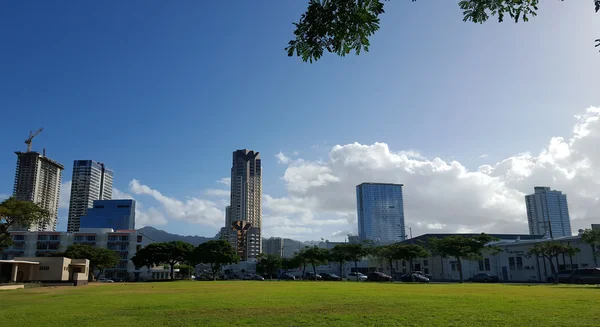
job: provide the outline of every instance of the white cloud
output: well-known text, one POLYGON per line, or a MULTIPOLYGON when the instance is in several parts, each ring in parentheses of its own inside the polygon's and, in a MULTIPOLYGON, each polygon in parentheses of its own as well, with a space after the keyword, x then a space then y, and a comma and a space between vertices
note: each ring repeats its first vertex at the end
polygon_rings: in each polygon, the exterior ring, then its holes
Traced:
POLYGON ((231 182, 231 178, 229 177, 225 177, 220 179, 216 182, 222 184, 223 184, 227 186, 230 186, 231 182))
POLYGON ((123 192, 116 188, 113 188, 112 193, 112 199, 134 199, 133 196, 127 193, 123 192))
POLYGON ((487 158, 488 156, 488 154, 483 154, 478 157, 480 158, 487 158))
MULTIPOLYGON (((306 228, 303 239, 312 239, 340 231, 339 225, 346 224, 356 232, 356 213, 355 186, 363 182, 382 182, 403 183, 405 212, 407 226, 413 226, 413 236, 434 230, 438 232, 501 232, 528 233, 523 195, 533 192, 533 186, 549 186, 567 194, 572 222, 572 230, 589 227, 590 222, 600 222, 600 147, 600 108, 590 108, 582 115, 578 116, 571 138, 553 137, 546 148, 540 154, 521 153, 492 164, 483 165, 476 170, 470 170, 457 161, 446 161, 440 158, 426 158, 414 151, 392 151, 386 143, 336 145, 331 150, 326 161, 291 160, 281 153, 277 156, 280 162, 286 162, 288 166, 283 177, 288 193, 286 197, 274 198, 265 195, 263 207, 282 233, 282 226, 306 228)), ((272 224, 266 215, 262 222, 265 227, 272 224)), ((301 229, 293 229, 294 234, 302 233, 301 229)))
POLYGON ((230 196, 230 192, 229 190, 217 189, 206 189, 204 193, 209 196, 220 197, 228 197, 230 196))
POLYGON ((62 182, 61 184, 59 196, 59 209, 68 209, 69 207, 70 197, 71 187, 72 181, 62 182))
POLYGON ((165 216, 161 211, 154 207, 150 207, 146 209, 144 204, 138 200, 134 198, 131 194, 126 193, 116 188, 113 188, 112 193, 112 199, 132 199, 136 201, 135 212, 136 218, 135 220, 136 228, 140 228, 146 226, 155 226, 164 225, 168 222, 165 216))
POLYGON ((155 200, 160 203, 167 219, 174 219, 196 224, 201 224, 213 227, 220 227, 223 222, 224 213, 218 208, 216 203, 209 201, 193 197, 189 197, 184 201, 169 197, 164 195, 160 192, 145 185, 134 179, 129 184, 129 190, 137 195, 147 195, 151 197, 155 200))
POLYGON ((275 155, 275 156, 280 164, 286 164, 290 163, 291 159, 281 152, 275 155))

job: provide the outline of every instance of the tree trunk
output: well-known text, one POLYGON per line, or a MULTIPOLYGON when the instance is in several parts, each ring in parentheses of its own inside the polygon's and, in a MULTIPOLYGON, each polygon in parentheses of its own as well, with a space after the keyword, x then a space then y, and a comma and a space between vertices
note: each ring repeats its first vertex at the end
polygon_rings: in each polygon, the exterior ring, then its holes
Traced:
POLYGON ((303 264, 303 268, 302 279, 304 279, 305 278, 306 264, 303 264))
POLYGON ((440 256, 441 269, 442 277, 441 275, 443 281, 445 279, 444 276, 445 278, 444 273, 444 263, 443 258, 444 257, 440 256))
POLYGON ((459 274, 460 278, 460 283, 463 283, 463 275, 462 266, 462 262, 460 258, 461 257, 456 257, 458 265, 459 274))
POLYGON ((413 261, 412 257, 409 261, 410 266, 409 269, 409 270, 412 275, 413 271, 413 261))
POLYGON ((272 271, 273 271, 272 267, 270 267, 269 272, 269 280, 272 281, 272 271))
POLYGON ((359 278, 358 266, 357 263, 359 262, 355 261, 355 270, 357 282, 360 281, 359 278))
POLYGON ((394 276, 393 263, 393 259, 389 259, 390 271, 390 276, 392 277, 392 281, 394 276))
POLYGON ((313 269, 313 273, 314 273, 313 277, 316 282, 317 280, 317 278, 316 267, 314 263, 312 265, 313 269))
POLYGON ((171 280, 174 280, 174 266, 175 264, 173 263, 171 264, 170 265, 170 274, 171 280))
MULTIPOLYGON (((554 284, 558 284, 558 276, 553 262, 552 261, 552 257, 549 258, 550 263, 551 273, 553 277, 553 282, 554 284)), ((556 256, 557 264, 558 262, 558 256, 556 256)))

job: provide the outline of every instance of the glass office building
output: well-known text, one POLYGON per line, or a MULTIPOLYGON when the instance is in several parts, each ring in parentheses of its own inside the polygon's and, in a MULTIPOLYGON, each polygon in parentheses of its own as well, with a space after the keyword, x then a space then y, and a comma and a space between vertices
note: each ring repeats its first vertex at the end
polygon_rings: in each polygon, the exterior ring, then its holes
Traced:
POLYGON ((111 228, 114 230, 135 230, 135 200, 127 199, 122 200, 97 200, 93 202, 93 208, 88 209, 86 216, 81 217, 80 226, 81 229, 88 228, 111 228))
POLYGON ((560 191, 552 190, 548 187, 534 187, 534 194, 525 196, 529 229, 530 235, 544 235, 551 238, 566 236, 572 236, 571 227, 566 195, 560 191))
POLYGON ((356 186, 357 206, 359 237, 360 241, 369 240, 386 243, 402 241, 406 238, 404 217, 402 184, 372 183, 363 183, 356 186))

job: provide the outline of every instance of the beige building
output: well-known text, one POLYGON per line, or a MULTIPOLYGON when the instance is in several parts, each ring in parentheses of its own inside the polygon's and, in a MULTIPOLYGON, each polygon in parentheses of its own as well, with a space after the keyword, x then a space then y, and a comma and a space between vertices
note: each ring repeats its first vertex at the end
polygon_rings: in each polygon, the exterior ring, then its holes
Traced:
POLYGON ((30 151, 28 152, 15 152, 18 158, 14 186, 14 195, 16 199, 34 202, 50 212, 50 219, 48 223, 37 223, 30 226, 22 226, 22 229, 33 231, 55 231, 57 223, 59 199, 62 172, 64 166, 48 158, 43 154, 36 152, 30 151))
POLYGON ((0 260, 0 283, 5 282, 13 282, 17 283, 24 282, 36 282, 57 283, 83 281, 87 282, 89 271, 89 260, 85 259, 73 259, 62 257, 17 257, 11 260, 0 260))

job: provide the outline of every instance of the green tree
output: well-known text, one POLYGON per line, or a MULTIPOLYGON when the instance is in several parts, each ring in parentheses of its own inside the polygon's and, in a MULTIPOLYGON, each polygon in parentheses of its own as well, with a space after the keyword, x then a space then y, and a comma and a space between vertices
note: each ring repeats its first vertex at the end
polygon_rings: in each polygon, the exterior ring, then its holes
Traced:
MULTIPOLYGON (((305 61, 316 61, 327 51, 341 56, 345 56, 353 51, 358 55, 362 51, 368 51, 370 44, 369 39, 380 27, 380 15, 384 13, 384 0, 310 0, 306 12, 302 14, 299 21, 295 24, 294 39, 290 40, 286 49, 288 56, 299 56, 305 61)), ((529 18, 537 15, 539 0, 461 0, 457 3, 463 14, 463 22, 483 23, 493 16, 497 16, 499 22, 503 21, 506 16, 516 22, 520 20, 527 22, 529 18)), ((600 11, 600 0, 592 0, 596 12, 600 11)), ((596 47, 600 46, 600 39, 596 39, 596 47)))
POLYGON ((419 258, 423 258, 429 256, 429 252, 425 250, 422 246, 413 244, 406 245, 401 245, 397 246, 396 251, 397 252, 396 257, 401 258, 401 259, 409 262, 409 270, 412 274, 414 265, 413 263, 415 259, 419 258))
POLYGON ((12 238, 9 232, 10 227, 27 227, 35 223, 40 223, 47 224, 50 218, 49 211, 32 202, 19 200, 13 197, 11 197, 0 203, 0 251, 12 244, 12 238))
POLYGON ((352 259, 351 252, 351 244, 345 243, 341 244, 336 244, 330 251, 330 256, 329 261, 338 263, 340 267, 339 270, 339 275, 342 279, 343 271, 343 266, 352 259))
POLYGON ((298 268, 302 267, 303 263, 303 258, 302 258, 296 254, 291 258, 283 258, 281 261, 281 267, 283 271, 278 277, 280 279, 281 275, 287 273, 289 270, 298 268))
POLYGON ((256 269, 268 274, 270 280, 272 281, 272 275, 277 269, 281 267, 282 259, 278 256, 273 254, 269 254, 261 253, 257 258, 256 269))
POLYGON ((365 257, 373 253, 372 247, 365 244, 359 243, 354 244, 348 244, 349 261, 354 262, 355 268, 355 272, 357 272, 356 281, 360 281, 358 273, 358 262, 362 260, 365 257))
POLYGON ((553 262, 553 259, 558 262, 558 256, 563 254, 571 256, 575 254, 581 250, 573 247, 568 244, 555 241, 546 241, 544 242, 538 242, 528 251, 530 255, 537 255, 545 258, 549 260, 554 283, 558 283, 557 271, 553 262))
POLYGON ((297 253, 296 253, 294 257, 298 262, 300 267, 302 267, 302 278, 304 278, 306 269, 308 262, 305 254, 306 250, 310 247, 306 247, 302 249, 297 253))
POLYGON ((183 263, 187 260, 194 248, 190 243, 179 241, 173 241, 167 242, 152 243, 143 248, 138 251, 132 260, 136 266, 140 267, 145 266, 149 268, 153 266, 153 265, 166 264, 170 267, 170 275, 171 279, 174 279, 174 268, 176 264, 183 263))
POLYGON ((454 235, 442 238, 429 238, 428 243, 430 248, 434 249, 435 252, 445 256, 454 257, 457 261, 460 278, 460 282, 463 283, 462 259, 475 260, 482 257, 484 250, 488 249, 492 250, 497 247, 487 244, 498 239, 483 233, 479 235, 470 237, 459 235, 454 235))
POLYGON ((116 252, 105 248, 99 248, 88 245, 80 244, 73 244, 67 248, 67 249, 64 253, 65 256, 72 259, 86 259, 90 261, 90 272, 96 271, 98 273, 93 277, 96 279, 107 269, 113 268, 117 266, 121 258, 116 252))
POLYGON ((303 255, 307 263, 311 265, 313 269, 313 278, 317 281, 317 274, 316 267, 327 262, 329 258, 329 251, 326 249, 320 248, 316 246, 312 246, 314 247, 309 247, 305 249, 303 255))
POLYGON ((582 235, 581 237, 581 241, 590 245, 592 249, 592 252, 594 256, 594 266, 598 267, 598 261, 597 257, 600 255, 597 251, 600 247, 600 229, 586 229, 582 235))
POLYGON ((194 270, 194 267, 191 266, 186 264, 177 264, 179 265, 175 265, 174 269, 179 269, 179 273, 180 277, 179 278, 185 279, 189 279, 192 274, 194 270))
POLYGON ((373 250, 373 255, 387 262, 390 268, 390 273, 393 277, 394 274, 393 261, 401 260, 405 259, 400 255, 399 247, 403 246, 398 243, 388 245, 375 247, 373 250))
POLYGON ((201 244, 193 250, 189 260, 195 264, 201 263, 210 265, 211 273, 214 281, 216 279, 218 273, 224 265, 235 263, 239 262, 240 259, 235 249, 230 244, 230 243, 224 240, 212 240, 201 244))

